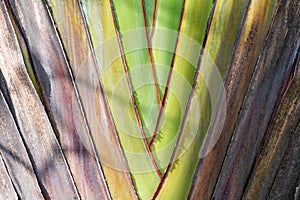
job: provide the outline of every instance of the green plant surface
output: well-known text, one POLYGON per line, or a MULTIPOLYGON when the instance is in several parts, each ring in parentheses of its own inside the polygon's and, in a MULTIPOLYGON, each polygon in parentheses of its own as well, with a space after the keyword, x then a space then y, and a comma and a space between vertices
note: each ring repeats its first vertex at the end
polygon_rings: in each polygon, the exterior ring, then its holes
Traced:
POLYGON ((131 91, 133 93, 134 99, 132 99, 133 104, 137 107, 136 115, 140 118, 144 134, 147 139, 151 137, 154 131, 155 125, 155 120, 157 117, 160 106, 160 95, 159 95, 156 81, 154 77, 155 70, 151 64, 151 60, 149 52, 148 41, 149 43, 147 29, 145 28, 146 22, 146 18, 144 18, 145 13, 144 13, 142 1, 138 0, 129 1, 117 0, 111 1, 112 6, 112 10, 116 32, 120 32, 117 36, 120 41, 119 46, 122 55, 122 59, 124 71, 129 74, 125 74, 127 80, 131 91))
POLYGON ((191 92, 194 79, 195 73, 200 55, 210 13, 211 12, 212 2, 207 0, 199 1, 187 0, 185 2, 180 32, 176 49, 176 55, 174 55, 171 68, 168 79, 166 92, 162 104, 163 106, 160 111, 160 115, 156 125, 156 130, 154 136, 150 142, 150 146, 155 155, 156 161, 160 164, 160 168, 163 168, 162 172, 165 172, 165 168, 168 164, 177 139, 182 122, 190 92, 191 92), (203 12, 199 12, 198 8, 200 7, 203 12))
MULTIPOLYGON (((160 180, 160 174, 147 145, 147 141, 142 134, 141 125, 138 120, 134 102, 137 100, 133 99, 131 87, 128 82, 127 75, 124 70, 124 60, 125 58, 120 55, 122 46, 120 46, 118 35, 116 35, 116 31, 117 27, 115 23, 113 12, 110 1, 103 1, 101 5, 94 1, 81 1, 86 15, 86 17, 97 60, 101 69, 102 74, 101 75, 106 96, 111 109, 112 114, 123 150, 129 166, 138 194, 141 199, 150 199, 152 196, 160 180), (99 17, 101 20, 101 26, 93 21, 99 21, 99 17), (98 45, 95 41, 101 42, 98 45)), ((148 58, 148 52, 144 50, 136 53, 145 54, 145 58, 148 58)), ((141 102, 143 98, 138 95, 138 101, 141 102)), ((155 97, 156 102, 156 94, 150 98, 155 97)), ((150 74, 152 77, 152 72, 148 71, 150 74)), ((154 84, 152 84, 153 89, 154 84)))
POLYGON ((159 84, 159 88, 160 96, 163 97, 164 95, 167 82, 168 75, 171 65, 176 46, 177 35, 169 32, 168 31, 171 30, 175 31, 177 33, 180 29, 182 20, 181 20, 185 2, 184 0, 158 0, 156 7, 156 16, 154 20, 152 28, 149 35, 151 39, 151 45, 153 49, 153 58, 155 66, 155 71, 157 75, 157 80, 159 84), (162 30, 168 30, 165 32, 162 30))
MULTIPOLYGON (((147 26, 145 27, 154 27, 155 19, 156 18, 157 6, 158 0, 142 0, 143 5, 144 9, 145 16, 146 18, 146 22, 147 26)), ((150 34, 149 35, 150 37, 150 34)))

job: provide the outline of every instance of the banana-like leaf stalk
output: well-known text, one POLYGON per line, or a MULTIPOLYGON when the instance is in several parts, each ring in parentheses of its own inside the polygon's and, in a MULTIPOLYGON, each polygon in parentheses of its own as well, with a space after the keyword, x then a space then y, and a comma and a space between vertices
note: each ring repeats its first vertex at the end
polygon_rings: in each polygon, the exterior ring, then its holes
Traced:
POLYGON ((298 90, 300 35, 299 20, 300 6, 297 0, 143 0, 124 1, 120 0, 47 0, 43 1, 23 0, 1 1, 0 26, 0 96, 0 160, 1 178, 7 182, 0 186, 3 198, 15 198, 46 199, 66 197, 77 199, 209 199, 299 198, 299 193, 299 105, 298 90), (32 190, 26 189, 28 184, 32 185, 32 190), (36 95, 40 91, 40 99, 36 95))
MULTIPOLYGON (((1 9, 0 14, 0 19, 2 26, 0 26, 0 32, 2 36, 0 40, 0 48, 4 51, 0 59, 1 85, 1 89, 13 115, 23 140, 26 144, 27 150, 29 155, 40 186, 45 198, 58 198, 67 194, 70 198, 79 199, 79 196, 60 146, 57 140, 47 115, 41 102, 27 73, 14 31, 8 13, 12 10, 7 10, 3 0, 0 4, 1 9)), ((21 8, 19 5, 14 7, 15 10, 21 8)), ((21 20, 25 19, 19 16, 21 20)))

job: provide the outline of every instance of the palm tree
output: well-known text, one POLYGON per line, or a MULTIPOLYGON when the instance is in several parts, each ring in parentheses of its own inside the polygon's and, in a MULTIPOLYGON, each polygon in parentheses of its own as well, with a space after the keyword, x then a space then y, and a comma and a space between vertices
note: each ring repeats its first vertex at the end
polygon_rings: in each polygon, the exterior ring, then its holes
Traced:
POLYGON ((300 29, 299 25, 300 1, 293 0, 76 0, 2 0, 0 15, 0 84, 0 157, 0 199, 212 199, 299 199, 300 175, 300 132, 299 128, 300 112, 300 76, 299 65, 300 29))

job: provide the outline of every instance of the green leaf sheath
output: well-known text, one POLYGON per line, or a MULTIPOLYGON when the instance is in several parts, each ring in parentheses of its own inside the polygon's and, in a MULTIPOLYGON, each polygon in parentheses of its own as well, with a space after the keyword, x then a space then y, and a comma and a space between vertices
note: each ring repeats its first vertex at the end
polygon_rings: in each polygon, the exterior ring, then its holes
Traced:
MULTIPOLYGON (((157 10, 157 8, 158 0, 142 0, 143 8, 144 22, 146 29, 146 34, 148 47, 148 51, 150 60, 150 64, 152 71, 154 85, 157 97, 157 105, 158 109, 153 109, 152 112, 156 110, 157 113, 153 113, 152 118, 152 129, 150 134, 152 137, 154 133, 155 123, 154 119, 156 119, 156 114, 158 115, 159 110, 161 106, 162 102, 162 98, 161 94, 159 90, 159 85, 157 77, 157 73, 155 67, 152 45, 152 39, 151 34, 153 29, 155 25, 157 10)), ((148 143, 149 143, 151 139, 147 138, 148 143)))
POLYGON ((172 164, 171 171, 166 180, 158 196, 163 199, 171 192, 167 190, 174 187, 174 182, 178 183, 177 187, 179 188, 184 179, 186 183, 188 183, 186 187, 190 189, 193 176, 196 170, 199 158, 205 155, 209 149, 206 149, 199 153, 199 146, 201 146, 206 135, 210 124, 216 109, 216 105, 220 95, 219 92, 223 82, 222 77, 224 77, 227 70, 231 50, 238 32, 243 13, 247 2, 245 1, 241 1, 233 3, 233 1, 217 1, 209 32, 202 57, 201 65, 199 66, 200 72, 192 99, 191 98, 190 106, 182 132, 182 138, 178 145, 179 146, 175 158, 179 157, 178 161, 172 164), (179 176, 180 171, 187 171, 190 173, 179 176), (232 9, 236 9, 241 7, 240 12, 231 12, 232 9), (219 81, 215 86, 211 81, 219 81), (224 13, 224 15, 220 15, 217 13, 224 13), (212 89, 208 90, 208 84, 210 89, 213 85, 212 89), (229 19, 232 23, 227 23, 229 19), (196 121, 195 116, 199 116, 196 121), (222 54, 225 56, 218 56, 222 54))
MULTIPOLYGON (((143 26, 143 22, 137 21, 134 27, 127 26, 125 21, 125 30, 136 28, 141 28, 141 32, 132 32, 138 34, 120 37, 118 26, 122 25, 120 21, 117 22, 121 25, 116 25, 116 14, 118 14, 118 20, 122 14, 124 15, 121 17, 130 21, 122 12, 121 1, 113 2, 115 7, 111 7, 111 2, 108 0, 100 2, 94 1, 82 1, 83 6, 92 41, 101 73, 101 77, 103 82, 104 90, 117 130, 119 138, 133 178, 138 195, 142 199, 150 199, 159 183, 160 179, 158 172, 148 147, 145 139, 142 134, 141 127, 135 111, 135 105, 132 104, 132 88, 128 79, 124 66, 124 58, 121 51, 123 47, 130 50, 126 43, 125 37, 130 37, 130 40, 135 39, 139 42, 145 42, 141 45, 147 45, 144 40, 146 36, 143 26), (119 42, 123 42, 122 46, 119 42)), ((152 76, 152 72, 150 67, 140 67, 139 64, 146 64, 149 62, 148 51, 143 49, 139 49, 135 52, 126 52, 125 56, 129 54, 126 62, 131 64, 131 79, 135 79, 139 81, 143 80, 148 81, 152 76), (137 55, 140 59, 133 60, 137 55), (138 73, 139 77, 134 73, 138 73)), ((157 100, 155 94, 153 80, 152 83, 139 89, 136 93, 141 95, 141 91, 147 92, 150 87, 153 95, 148 98, 136 94, 139 102, 144 102, 143 105, 151 105, 157 100), (145 103, 146 100, 152 103, 150 104, 145 103)), ((141 13, 138 16, 143 18, 142 13, 141 2, 137 2, 140 4, 135 4, 141 13)), ((134 15, 135 10, 130 14, 127 9, 127 14, 134 15)), ((134 6, 128 2, 128 5, 134 6)))
POLYGON ((173 57, 176 46, 176 41, 177 37, 176 33, 179 31, 180 27, 182 14, 184 7, 184 0, 158 0, 155 15, 156 13, 156 18, 154 22, 155 26, 149 31, 152 45, 153 58, 155 66, 155 71, 157 75, 157 79, 159 86, 160 96, 163 97, 165 92, 165 89, 169 72, 173 57))
POLYGON ((157 122, 155 134, 153 138, 153 143, 150 143, 152 152, 154 153, 155 158, 163 172, 168 164, 176 142, 183 117, 191 90, 197 65, 202 47, 202 45, 206 31, 209 16, 212 6, 212 2, 207 0, 198 1, 192 0, 186 0, 185 2, 184 11, 182 19, 182 24, 178 38, 178 45, 175 57, 173 63, 173 68, 169 76, 170 80, 168 84, 163 102, 164 106, 160 111, 160 117, 157 122), (198 12, 200 8, 202 12, 198 12))
POLYGON ((98 67, 95 59, 93 50, 89 38, 89 33, 86 27, 84 19, 85 19, 79 1, 69 0, 65 2, 53 0, 49 0, 48 4, 51 9, 53 17, 65 48, 71 67, 74 73, 75 82, 79 93, 89 126, 90 130, 102 167, 106 181, 109 186, 109 190, 112 198, 117 199, 123 198, 128 199, 135 199, 137 198, 125 158, 118 140, 114 125, 109 112, 107 103, 105 98, 101 92, 101 84, 98 67), (124 190, 118 189, 121 184, 124 190))
POLYGON ((158 0, 143 0, 145 12, 146 20, 147 27, 152 27, 154 25, 154 21, 156 20, 152 19, 155 17, 156 8, 158 0))
POLYGON ((120 34, 121 47, 124 54, 125 61, 123 64, 128 72, 130 82, 127 84, 131 84, 133 92, 135 105, 138 111, 146 138, 150 138, 154 132, 155 124, 155 120, 158 115, 160 100, 155 88, 155 84, 148 48, 148 41, 144 18, 143 9, 143 3, 139 0, 128 1, 118 0, 113 0, 113 11, 115 14, 117 30, 120 34))

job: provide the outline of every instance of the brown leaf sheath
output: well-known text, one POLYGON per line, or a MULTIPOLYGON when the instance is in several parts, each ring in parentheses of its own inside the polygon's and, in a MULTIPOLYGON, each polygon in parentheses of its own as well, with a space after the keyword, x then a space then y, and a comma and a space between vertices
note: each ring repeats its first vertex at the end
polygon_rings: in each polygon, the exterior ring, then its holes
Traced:
MULTIPOLYGON (((283 99, 280 103, 280 107, 274 119, 270 125, 270 129, 267 134, 261 153, 257 157, 252 173, 245 192, 242 199, 267 199, 269 193, 283 158, 288 148, 294 130, 295 130, 300 119, 300 57, 298 54, 298 71, 287 91, 283 99)), ((281 19, 285 19, 289 13, 291 14, 288 9, 283 7, 280 9, 281 19)), ((288 24, 279 23, 281 20, 278 20, 278 28, 281 29, 287 29, 288 24)), ((279 39, 272 42, 272 46, 273 46, 283 41, 279 39)), ((280 30, 276 34, 283 32, 280 30)))
MULTIPOLYGON (((0 40, 0 48, 3 53, 0 59, 0 68, 2 80, 1 88, 13 114, 15 120, 21 135, 27 148, 34 169, 42 191, 45 198, 51 198, 60 199, 66 195, 74 199, 79 199, 78 194, 69 170, 61 149, 54 133, 43 106, 30 80, 26 70, 13 28, 3 1, 0 2, 1 9, 0 18, 1 24, 0 31, 2 36, 0 40)), ((19 7, 14 8, 19 9, 19 7)))
POLYGON ((0 153, 0 198, 3 199, 18 199, 18 197, 16 192, 14 189, 13 185, 11 181, 8 173, 6 170, 4 162, 0 153))
POLYGON ((34 171, 25 147, 15 122, 2 93, 0 89, 0 108, 1 106, 0 115, 0 153, 8 171, 11 179, 19 198, 24 199, 43 199, 43 197, 38 184, 37 178, 34 171))
POLYGON ((294 9, 293 1, 281 1, 278 8, 271 27, 270 32, 266 40, 263 51, 260 55, 246 95, 244 99, 243 105, 240 111, 238 120, 236 121, 232 139, 227 151, 227 155, 224 161, 214 193, 213 198, 220 199, 218 198, 240 199, 247 183, 248 178, 250 174, 257 154, 259 150, 264 137, 269 127, 269 123, 273 119, 274 115, 290 81, 294 75, 295 69, 295 65, 300 45, 299 28, 296 28, 299 18, 295 17, 285 20, 281 15, 282 9, 289 11, 284 13, 292 12, 294 9))
POLYGON ((100 77, 99 68, 96 62, 85 19, 79 0, 69 0, 65 2, 58 0, 48 0, 48 4, 52 11, 52 14, 63 44, 72 70, 82 105, 95 146, 104 174, 112 198, 137 199, 126 161, 123 154, 109 108, 104 94, 103 87, 100 77), (122 185, 125 190, 119 191, 119 185, 122 185))
POLYGON ((98 199, 109 199, 109 193, 100 167, 97 158, 81 108, 76 89, 72 77, 53 24, 45 6, 42 2, 22 1, 27 4, 17 3, 11 7, 19 7, 21 10, 14 10, 17 22, 24 36, 28 46, 29 51, 33 59, 33 64, 40 85, 42 89, 46 108, 51 114, 50 119, 56 131, 56 133, 69 166, 76 185, 80 194, 83 199, 97 198, 98 199), (32 15, 26 15, 30 8, 36 8, 31 11, 32 15), (36 16, 39 16, 40 22, 38 22, 36 16))
POLYGON ((299 195, 297 198, 296 195, 297 191, 297 187, 299 191, 300 181, 300 156, 299 158, 300 150, 300 124, 299 122, 298 126, 291 135, 291 140, 289 144, 289 147, 284 157, 280 166, 280 168, 277 174, 271 190, 269 194, 268 199, 272 200, 281 199, 292 199, 299 200, 299 195))

